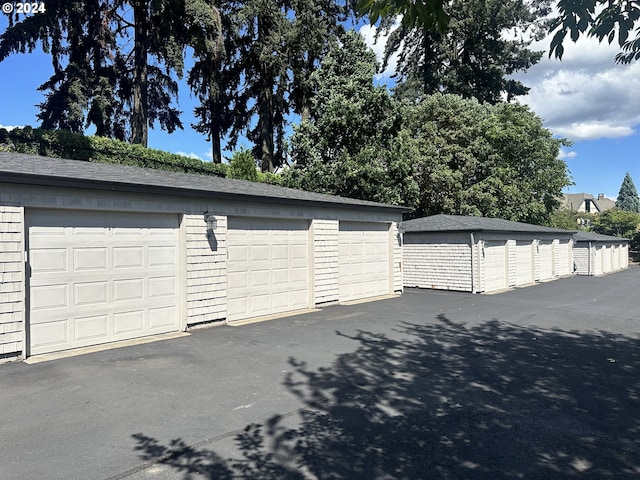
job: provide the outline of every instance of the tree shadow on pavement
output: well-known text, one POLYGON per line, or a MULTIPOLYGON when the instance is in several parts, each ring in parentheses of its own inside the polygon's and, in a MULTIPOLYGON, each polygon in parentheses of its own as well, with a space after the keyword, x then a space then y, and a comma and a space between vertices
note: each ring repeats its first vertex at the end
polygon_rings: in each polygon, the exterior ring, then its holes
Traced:
POLYGON ((294 371, 284 379, 286 387, 309 407, 301 410, 295 425, 276 415, 260 425, 249 425, 235 440, 243 458, 226 460, 206 448, 191 448, 178 439, 167 446, 141 434, 135 436, 142 458, 171 466, 188 478, 227 479, 236 478, 283 479, 528 479, 640 479, 640 340, 606 332, 584 333, 526 328, 493 320, 471 327, 453 322, 441 314, 436 322, 425 325, 403 323, 393 337, 362 331, 350 337, 358 345, 354 352, 340 355, 331 367, 314 369, 298 359, 289 359, 294 371))

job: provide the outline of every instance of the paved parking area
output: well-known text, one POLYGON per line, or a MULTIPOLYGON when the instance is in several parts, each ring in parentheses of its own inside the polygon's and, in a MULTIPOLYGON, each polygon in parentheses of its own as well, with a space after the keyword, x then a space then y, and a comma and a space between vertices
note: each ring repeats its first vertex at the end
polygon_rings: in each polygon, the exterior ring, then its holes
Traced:
POLYGON ((640 479, 640 334, 638 308, 640 269, 636 268, 600 278, 574 277, 490 296, 410 289, 402 297, 357 305, 328 307, 318 312, 237 327, 220 327, 193 331, 189 336, 31 365, 20 363, 0 365, 1 478, 12 479, 308 479, 640 479))

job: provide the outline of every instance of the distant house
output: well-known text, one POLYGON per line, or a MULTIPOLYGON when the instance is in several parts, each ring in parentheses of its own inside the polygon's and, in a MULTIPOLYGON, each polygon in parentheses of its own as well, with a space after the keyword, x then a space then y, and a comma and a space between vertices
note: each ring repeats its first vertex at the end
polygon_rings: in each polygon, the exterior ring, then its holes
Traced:
POLYGON ((571 211, 593 213, 601 213, 615 206, 615 202, 612 200, 605 197, 604 194, 598 194, 597 198, 590 194, 586 193, 578 193, 574 194, 564 194, 561 200, 563 206, 571 211))

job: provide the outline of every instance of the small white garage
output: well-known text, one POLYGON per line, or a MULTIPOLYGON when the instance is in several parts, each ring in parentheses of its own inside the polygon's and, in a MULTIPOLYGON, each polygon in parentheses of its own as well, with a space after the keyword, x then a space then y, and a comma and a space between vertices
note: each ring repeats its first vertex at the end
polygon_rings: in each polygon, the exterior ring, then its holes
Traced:
POLYGON ((402 291, 401 245, 397 227, 405 208, 237 180, 0 152, 0 360, 53 352, 184 330, 192 325, 215 322, 234 322, 304 310, 318 306, 387 295, 402 291))
POLYGON ((574 244, 573 251, 576 270, 576 274, 583 275, 597 276, 615 272, 627 268, 629 261, 629 240, 622 238, 590 232, 579 231, 574 236, 574 244))
POLYGON ((573 232, 493 218, 446 215, 436 215, 403 222, 403 244, 404 286, 414 287, 466 291, 476 293, 489 293, 551 280, 572 274, 573 254, 573 232))

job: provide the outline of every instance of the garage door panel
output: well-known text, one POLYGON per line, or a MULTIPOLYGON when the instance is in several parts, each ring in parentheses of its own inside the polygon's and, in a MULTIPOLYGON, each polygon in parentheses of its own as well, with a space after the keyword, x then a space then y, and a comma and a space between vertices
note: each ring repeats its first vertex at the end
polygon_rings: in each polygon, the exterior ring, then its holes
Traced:
POLYGON ((76 272, 88 270, 107 270, 107 266, 108 262, 107 257, 107 248, 75 248, 73 251, 73 255, 74 263, 73 261, 72 271, 76 272))
MULTIPOLYGON (((57 308, 68 308, 68 297, 67 293, 68 287, 65 283, 62 285, 44 285, 31 288, 30 303, 31 309, 35 311, 42 310, 49 310, 57 308)), ((32 317, 32 324, 34 319, 32 317)))
POLYGON ((54 346, 64 346, 69 343, 68 328, 69 321, 65 319, 55 319, 44 324, 32 325, 30 330, 31 340, 32 344, 36 344, 41 346, 41 348, 45 348, 49 347, 51 351, 55 350, 54 346))
POLYGON ((178 330, 180 321, 178 313, 178 216, 111 212, 80 212, 27 210, 29 254, 31 273, 29 282, 30 312, 31 354, 45 353, 178 330), (47 249, 54 242, 56 247, 46 261, 47 249), (62 335, 62 322, 66 333, 62 335), (155 229, 156 223, 162 227, 155 229))
POLYGON ((250 272, 251 283, 250 281, 251 287, 268 287, 270 283, 271 277, 269 269, 264 269, 260 270, 254 270, 250 272))
POLYGON ((95 316, 78 317, 74 319, 75 332, 75 340, 79 342, 84 342, 93 339, 102 339, 109 336, 108 326, 109 320, 107 315, 93 315, 95 316))
POLYGON ((113 300, 115 302, 121 302, 135 300, 141 300, 144 294, 143 281, 142 279, 127 279, 125 280, 117 280, 113 282, 113 293, 114 291, 113 300))
POLYGON ((142 247, 116 247, 112 249, 113 253, 113 268, 117 269, 120 268, 141 268, 144 263, 143 257, 144 253, 142 247))
POLYGON ((126 335, 130 333, 140 333, 144 332, 144 312, 141 310, 136 310, 132 311, 120 312, 114 314, 114 335, 126 335))
MULTIPOLYGON (((228 254, 228 260, 231 262, 246 262, 248 258, 248 247, 245 245, 234 245, 228 244, 227 250, 228 254)), ((240 237, 236 237, 235 241, 239 242, 243 241, 246 242, 246 238, 240 237)))
POLYGON ((172 276, 166 277, 152 277, 148 279, 149 291, 149 298, 153 298, 155 299, 165 297, 175 297, 178 293, 176 277, 172 276))
POLYGON ((270 251, 268 245, 252 245, 250 251, 250 260, 253 262, 261 262, 259 261, 268 262, 269 260, 269 255, 270 251))
POLYGON ((67 255, 67 250, 62 248, 48 249, 37 249, 31 250, 29 255, 30 259, 30 264, 32 268, 40 272, 64 272, 68 270, 67 255))
POLYGON ((108 295, 107 288, 107 282, 88 282, 86 283, 76 283, 74 286, 74 306, 97 305, 106 304, 108 295))
POLYGON ((173 246, 148 246, 148 263, 149 267, 173 267, 177 266, 177 247, 173 246))
POLYGON ((148 309, 149 327, 151 331, 158 329, 162 329, 173 326, 175 323, 175 319, 177 316, 177 308, 174 306, 166 306, 168 307, 163 307, 148 309))

